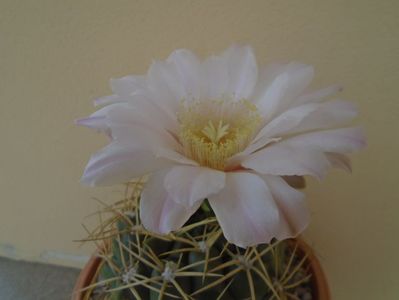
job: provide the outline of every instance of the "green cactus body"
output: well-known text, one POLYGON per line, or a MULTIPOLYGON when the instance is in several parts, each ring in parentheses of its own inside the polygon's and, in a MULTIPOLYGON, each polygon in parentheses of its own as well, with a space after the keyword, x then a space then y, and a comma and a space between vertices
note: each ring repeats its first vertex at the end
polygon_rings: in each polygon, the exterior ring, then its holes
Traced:
POLYGON ((306 290, 309 277, 306 267, 306 261, 296 253, 291 241, 240 249, 227 242, 223 236, 219 225, 209 209, 197 211, 181 230, 168 235, 162 236, 146 231, 136 217, 138 213, 139 193, 134 193, 134 195, 120 202, 119 206, 112 209, 111 217, 113 221, 93 234, 98 239, 103 239, 105 247, 99 250, 104 259, 97 280, 97 289, 106 287, 103 298, 90 297, 94 299, 123 300, 127 299, 160 300, 186 299, 207 300, 237 300, 290 299, 288 295, 302 299, 297 290, 306 290))
MULTIPOLYGON (((207 290, 202 293, 198 295, 197 299, 216 299, 222 292, 225 285, 218 285, 211 289, 207 290)), ((209 284, 214 280, 213 278, 201 277, 191 277, 192 290, 194 291, 200 289, 200 288, 209 284)), ((221 264, 222 260, 217 258, 215 261, 209 262, 207 266, 207 270, 205 270, 205 264, 200 264, 193 268, 194 271, 202 273, 214 268, 221 264)), ((193 251, 189 255, 189 264, 193 264, 206 259, 206 253, 193 251)), ((219 253, 214 247, 208 250, 210 251, 209 257, 216 257, 219 253)), ((223 275, 222 270, 215 273, 223 275)))

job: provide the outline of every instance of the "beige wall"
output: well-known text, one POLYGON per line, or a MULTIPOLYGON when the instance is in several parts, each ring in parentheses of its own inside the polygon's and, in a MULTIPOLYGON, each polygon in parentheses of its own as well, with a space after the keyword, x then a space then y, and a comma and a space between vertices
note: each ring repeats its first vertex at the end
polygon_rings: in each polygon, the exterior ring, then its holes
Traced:
POLYGON ((335 171, 322 183, 311 182, 307 192, 313 220, 305 235, 319 254, 329 277, 335 299, 399 299, 399 183, 398 178, 399 154, 399 5, 397 1, 189 1, 29 1, 1 0, 0 5, 0 211, 0 254, 34 260, 51 261, 75 265, 91 251, 90 247, 79 248, 73 241, 86 235, 79 222, 98 207, 92 196, 110 202, 117 199, 122 188, 94 189, 81 186, 78 181, 89 155, 107 141, 84 128, 75 128, 73 120, 93 112, 90 99, 109 93, 107 79, 133 73, 144 73, 152 58, 164 58, 176 47, 187 47, 203 55, 219 51, 235 42, 252 43, 261 63, 277 60, 299 60, 315 65, 317 73, 316 87, 332 83, 343 83, 346 87, 343 97, 357 102, 361 112, 359 120, 368 130, 369 148, 355 157, 353 176, 335 171))

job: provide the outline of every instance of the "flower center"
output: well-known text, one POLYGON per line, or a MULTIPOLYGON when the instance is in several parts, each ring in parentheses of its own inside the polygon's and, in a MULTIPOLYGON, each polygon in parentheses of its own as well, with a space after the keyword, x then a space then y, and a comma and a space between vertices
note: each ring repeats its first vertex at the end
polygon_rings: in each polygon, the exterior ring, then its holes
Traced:
POLYGON ((227 99, 223 100, 214 100, 183 102, 178 114, 178 118, 180 125, 180 133, 179 137, 184 149, 184 154, 188 157, 196 161, 201 165, 220 170, 225 169, 227 159, 237 153, 242 151, 249 143, 253 137, 260 123, 261 119, 258 111, 255 105, 246 100, 236 101, 227 99))

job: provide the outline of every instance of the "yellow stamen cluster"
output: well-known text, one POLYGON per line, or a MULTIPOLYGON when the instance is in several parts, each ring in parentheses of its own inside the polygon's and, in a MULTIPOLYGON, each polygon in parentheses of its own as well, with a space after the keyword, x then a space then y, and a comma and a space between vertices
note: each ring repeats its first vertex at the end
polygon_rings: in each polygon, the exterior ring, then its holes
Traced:
POLYGON ((256 106, 246 100, 237 101, 227 100, 207 100, 205 101, 195 101, 187 103, 183 103, 178 116, 180 124, 180 133, 179 137, 186 156, 196 161, 201 165, 220 170, 224 170, 228 158, 241 151, 246 147, 253 137, 259 125, 261 119, 256 106))

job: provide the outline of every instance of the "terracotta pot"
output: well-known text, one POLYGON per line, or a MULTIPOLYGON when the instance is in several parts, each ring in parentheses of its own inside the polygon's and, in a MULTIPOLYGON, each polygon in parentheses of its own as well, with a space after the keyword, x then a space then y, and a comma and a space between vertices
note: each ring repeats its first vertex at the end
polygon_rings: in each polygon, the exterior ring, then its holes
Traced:
MULTIPOLYGON (((314 300, 331 300, 329 289, 325 275, 319 261, 315 255, 313 251, 302 239, 297 239, 299 251, 303 253, 308 253, 308 260, 310 267, 312 275, 312 287, 314 298, 314 300)), ((73 294, 71 300, 84 300, 84 292, 78 292, 81 290, 91 284, 95 282, 97 270, 101 262, 101 258, 100 258, 95 255, 94 254, 82 270, 79 276, 75 285, 73 294)))
POLYGON ((305 241, 301 239, 297 239, 299 249, 303 254, 308 253, 308 260, 312 275, 311 279, 312 283, 312 287, 314 298, 314 300, 331 300, 331 295, 329 289, 328 282, 327 284, 327 279, 319 261, 315 254, 313 250, 305 241))
POLYGON ((84 267, 81 271, 79 275, 73 291, 72 298, 70 299, 75 300, 81 300, 85 299, 84 296, 85 292, 81 292, 81 290, 93 283, 97 279, 95 278, 97 271, 97 270, 101 262, 101 258, 95 255, 92 255, 91 257, 84 267))

